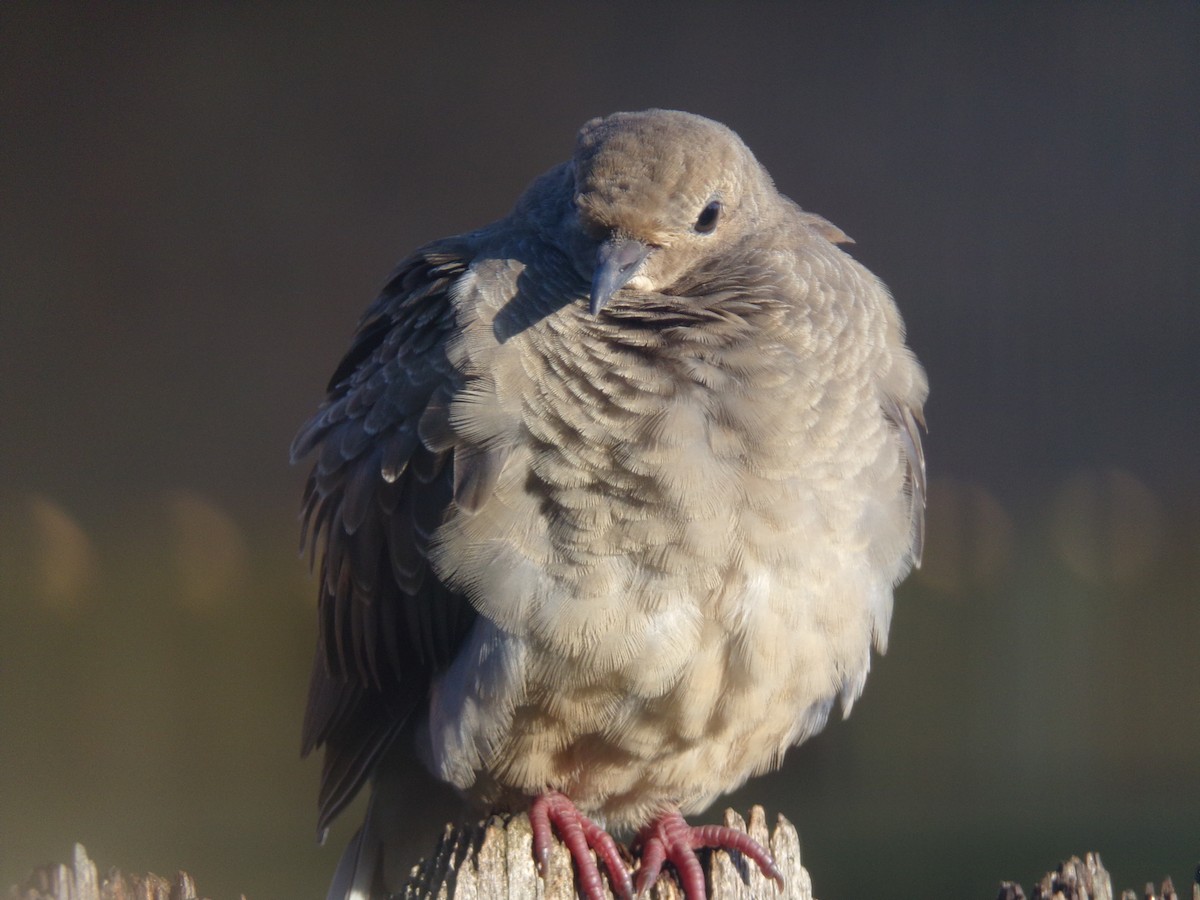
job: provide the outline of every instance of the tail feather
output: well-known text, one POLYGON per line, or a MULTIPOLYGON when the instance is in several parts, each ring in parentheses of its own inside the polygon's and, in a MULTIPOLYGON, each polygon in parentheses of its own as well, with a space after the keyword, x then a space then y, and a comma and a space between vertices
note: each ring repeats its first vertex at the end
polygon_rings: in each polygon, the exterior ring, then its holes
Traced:
POLYGON ((382 845, 373 825, 374 817, 369 809, 362 825, 345 848, 335 871, 327 896, 327 900, 372 900, 385 896, 382 881, 382 845))

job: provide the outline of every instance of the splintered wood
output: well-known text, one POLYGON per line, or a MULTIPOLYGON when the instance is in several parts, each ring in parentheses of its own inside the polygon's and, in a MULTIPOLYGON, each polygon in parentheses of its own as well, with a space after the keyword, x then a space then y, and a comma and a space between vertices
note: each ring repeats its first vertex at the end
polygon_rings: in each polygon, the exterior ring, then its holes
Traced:
POLYGON ((101 879, 96 866, 81 844, 75 844, 72 867, 60 864, 41 867, 33 872, 26 884, 10 889, 9 900, 203 900, 190 876, 180 871, 172 881, 155 875, 128 875, 112 869, 101 879))
MULTIPOLYGON (((473 826, 447 826, 433 854, 413 869, 405 889, 387 900, 576 900, 575 872, 569 853, 561 843, 555 842, 545 877, 538 875, 532 853, 532 834, 526 814, 509 817, 494 816, 473 826)), ((769 831, 762 807, 754 806, 748 824, 732 810, 726 811, 725 825, 746 832, 770 851, 786 881, 782 891, 736 851, 701 852, 711 900, 813 900, 811 881, 800 861, 799 839, 795 828, 781 815, 774 829, 769 831)), ((10 888, 4 900, 204 900, 191 877, 181 870, 172 881, 155 875, 126 874, 112 868, 103 878, 81 844, 75 845, 72 865, 49 865, 36 869, 24 884, 10 888)), ((1140 893, 1127 889, 1117 896, 1098 854, 1090 853, 1083 858, 1073 857, 1042 878, 1028 895, 1016 882, 1003 882, 997 900, 1184 900, 1167 877, 1158 888, 1148 882, 1140 893)), ((684 900, 673 871, 668 867, 648 896, 652 900, 684 900)), ((1200 900, 1200 868, 1190 894, 1191 900, 1200 900)), ((314 888, 313 897, 324 893, 324 887, 314 888)), ((636 861, 625 851, 631 869, 636 861)))
MULTIPOLYGON (((1054 872, 1047 873, 1033 888, 1027 900, 1115 900, 1111 880, 1097 853, 1087 853, 1084 858, 1074 857, 1060 864, 1054 872)), ((1120 894, 1119 900, 1182 900, 1168 876, 1158 889, 1151 883, 1147 883, 1142 894, 1127 889, 1120 894)), ((1027 896, 1020 885, 1014 882, 1003 882, 997 900, 1026 900, 1027 896)), ((1197 884, 1192 887, 1192 900, 1200 900, 1200 869, 1197 869, 1197 884)))
MULTIPOLYGON (((469 828, 448 826, 433 855, 416 866, 402 896, 406 900, 556 900, 576 899, 574 871, 569 853, 561 843, 555 842, 544 879, 538 875, 532 852, 532 834, 527 816, 494 817, 469 828)), ((794 827, 781 815, 774 829, 769 831, 763 809, 759 805, 751 809, 749 824, 731 809, 726 812, 725 825, 745 832, 770 850, 786 881, 782 891, 736 851, 714 851, 703 856, 711 900, 813 900, 811 880, 800 862, 799 838, 794 827)), ((668 868, 648 896, 654 900, 682 900, 682 891, 668 868)))

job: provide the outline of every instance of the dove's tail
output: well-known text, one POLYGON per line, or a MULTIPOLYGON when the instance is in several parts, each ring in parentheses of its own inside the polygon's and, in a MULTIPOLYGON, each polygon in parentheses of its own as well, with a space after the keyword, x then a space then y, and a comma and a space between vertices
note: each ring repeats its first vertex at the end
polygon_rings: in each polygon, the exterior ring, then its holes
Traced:
MULTIPOLYGON (((369 900, 380 897, 382 875, 381 868, 383 847, 375 828, 373 810, 369 807, 363 823, 344 850, 334 874, 327 896, 327 900, 369 900)), ((371 807, 376 802, 372 796, 371 807)))

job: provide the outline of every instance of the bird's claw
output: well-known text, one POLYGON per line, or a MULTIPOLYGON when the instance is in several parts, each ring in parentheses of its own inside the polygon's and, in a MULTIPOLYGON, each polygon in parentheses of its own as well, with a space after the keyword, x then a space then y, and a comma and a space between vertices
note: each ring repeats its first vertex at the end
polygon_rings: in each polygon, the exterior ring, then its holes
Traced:
POLYGON ((638 839, 642 849, 642 862, 638 871, 637 890, 639 895, 653 887, 659 876, 664 863, 668 861, 675 865, 686 900, 707 900, 704 873, 695 851, 702 848, 715 848, 738 851, 757 865, 764 875, 783 887, 783 877, 769 852, 746 833, 729 827, 712 825, 690 826, 678 811, 662 815, 643 830, 638 839))
POLYGON ((589 900, 605 900, 606 893, 593 850, 604 864, 615 895, 622 900, 633 900, 633 881, 614 839, 599 825, 582 814, 568 796, 558 791, 549 791, 535 798, 529 814, 533 836, 534 855, 541 874, 545 875, 555 830, 571 854, 576 868, 581 894, 589 900))

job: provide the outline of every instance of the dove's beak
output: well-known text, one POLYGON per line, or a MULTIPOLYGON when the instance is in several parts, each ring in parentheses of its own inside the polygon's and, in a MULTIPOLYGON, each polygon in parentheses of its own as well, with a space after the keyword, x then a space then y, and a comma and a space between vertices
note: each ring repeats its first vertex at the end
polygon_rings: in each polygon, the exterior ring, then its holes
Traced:
POLYGON ((614 294, 639 272, 651 249, 646 243, 625 237, 615 237, 602 243, 597 253, 596 262, 591 288, 590 311, 595 316, 608 304, 614 294))

